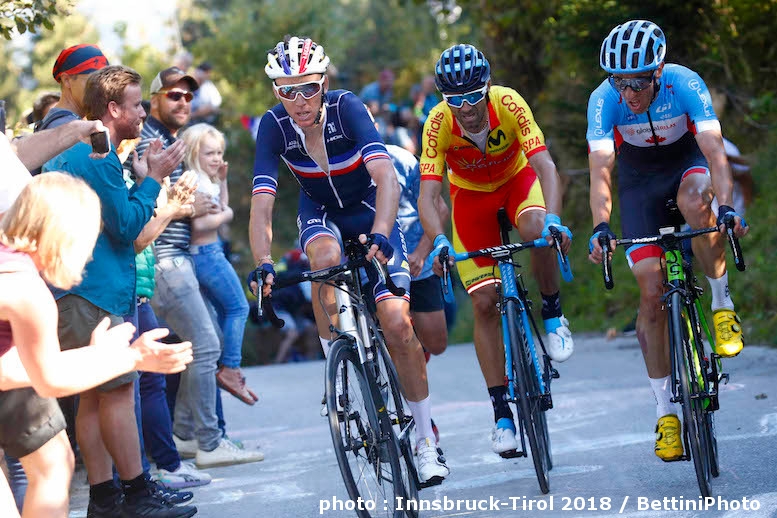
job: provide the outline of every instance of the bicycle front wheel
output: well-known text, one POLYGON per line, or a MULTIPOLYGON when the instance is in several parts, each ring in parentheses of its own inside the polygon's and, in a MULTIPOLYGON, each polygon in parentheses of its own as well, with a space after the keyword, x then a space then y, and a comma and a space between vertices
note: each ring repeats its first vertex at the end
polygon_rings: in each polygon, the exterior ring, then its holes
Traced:
POLYGON ((407 499, 411 501, 405 507, 408 518, 416 518, 418 514, 416 505, 418 500, 418 479, 412 437, 412 432, 415 427, 415 423, 412 416, 406 410, 398 376, 385 344, 381 335, 380 339, 375 339, 375 347, 379 352, 376 364, 379 368, 376 378, 383 397, 389 419, 392 425, 392 438, 396 443, 400 455, 399 460, 403 490, 407 499))
MULTIPOLYGON (((706 357, 708 350, 711 354, 711 346, 706 339, 701 326, 702 318, 698 311, 698 304, 692 303, 690 307, 689 319, 694 345, 693 350, 697 364, 697 377, 701 390, 707 393, 715 389, 716 384, 712 382, 716 378, 717 371, 709 366, 716 361, 713 356, 706 357)), ((712 477, 719 477, 718 447, 716 435, 714 411, 716 407, 711 398, 704 398, 704 411, 705 425, 703 429, 707 438, 710 469, 712 477)))
POLYGON ((687 325, 682 314, 683 305, 680 293, 676 292, 670 296, 669 315, 669 323, 671 331, 671 345, 674 356, 675 368, 678 373, 680 398, 682 406, 684 435, 688 438, 689 452, 693 462, 702 497, 711 497, 711 478, 710 457, 707 427, 707 421, 705 417, 704 400, 701 396, 697 380, 687 325))
MULTIPOLYGON (((404 515, 403 504, 405 495, 401 479, 402 475, 395 440, 391 439, 391 430, 380 422, 373 398, 371 388, 353 342, 347 338, 340 338, 334 342, 327 359, 326 370, 326 399, 332 440, 339 467, 348 493, 355 506, 355 513, 361 518, 381 517, 388 518, 400 518, 404 515)), ((367 366, 374 368, 370 361, 367 366)))
POLYGON ((542 396, 539 381, 525 333, 515 301, 509 299, 506 303, 508 333, 512 355, 514 373, 517 384, 516 393, 519 418, 523 421, 523 426, 529 445, 539 485, 542 493, 546 495, 549 491, 549 479, 548 474, 550 467, 549 443, 546 420, 543 414, 541 403, 542 396))

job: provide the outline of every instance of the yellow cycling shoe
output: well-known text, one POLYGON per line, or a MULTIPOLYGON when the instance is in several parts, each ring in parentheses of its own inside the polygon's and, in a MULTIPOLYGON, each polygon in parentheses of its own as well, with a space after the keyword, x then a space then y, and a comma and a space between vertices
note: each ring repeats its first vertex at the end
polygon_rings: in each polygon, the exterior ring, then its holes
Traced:
POLYGON ((715 331, 715 344, 714 349, 716 353, 722 357, 734 357, 740 353, 744 344, 742 334, 741 321, 735 311, 728 309, 719 309, 713 313, 713 323, 715 331))
POLYGON ((655 454, 663 461, 673 461, 679 459, 683 453, 683 449, 681 429, 681 424, 676 414, 668 414, 658 419, 656 427, 656 431, 655 454))

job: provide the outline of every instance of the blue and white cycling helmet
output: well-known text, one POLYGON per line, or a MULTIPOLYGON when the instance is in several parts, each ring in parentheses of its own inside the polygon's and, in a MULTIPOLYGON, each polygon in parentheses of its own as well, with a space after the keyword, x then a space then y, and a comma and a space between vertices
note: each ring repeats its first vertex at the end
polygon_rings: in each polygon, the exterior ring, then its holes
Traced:
POLYGON ((457 44, 443 51, 435 66, 435 83, 439 91, 446 94, 466 93, 481 88, 487 84, 490 78, 490 65, 483 53, 473 46, 468 44, 457 44))
POLYGON ((322 46, 318 45, 309 38, 301 38, 294 36, 285 41, 279 42, 267 56, 268 61, 264 71, 273 80, 282 77, 298 77, 310 74, 325 74, 330 62, 329 57, 325 54, 322 46))
POLYGON ((656 70, 665 59, 667 43, 664 33, 655 23, 645 20, 631 20, 615 27, 603 41, 600 54, 600 67, 610 74, 628 74, 656 70))

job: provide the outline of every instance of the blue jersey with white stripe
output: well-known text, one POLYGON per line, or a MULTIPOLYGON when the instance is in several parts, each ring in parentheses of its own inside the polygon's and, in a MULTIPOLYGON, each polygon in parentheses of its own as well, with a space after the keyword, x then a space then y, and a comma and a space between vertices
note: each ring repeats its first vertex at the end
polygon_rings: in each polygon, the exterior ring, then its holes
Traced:
POLYGON ((659 80, 660 87, 656 96, 646 113, 633 114, 619 92, 610 85, 606 78, 591 95, 588 104, 588 127, 586 136, 590 151, 618 149, 620 155, 628 154, 637 159, 654 157, 646 150, 669 146, 680 141, 695 145, 694 139, 683 139, 689 132, 693 135, 700 132, 711 130, 720 131, 720 125, 712 107, 711 96, 705 83, 697 73, 683 66, 675 64, 666 64, 659 80))
POLYGON ((389 155, 365 107, 358 97, 346 90, 336 90, 325 93, 325 108, 322 120, 329 173, 324 172, 306 152, 304 133, 288 114, 282 104, 276 105, 262 117, 258 129, 252 194, 266 193, 276 195, 279 162, 282 158, 298 181, 305 194, 312 200, 328 208, 344 208, 358 204, 374 194, 376 187, 367 171, 366 164, 373 159, 389 159, 389 155))

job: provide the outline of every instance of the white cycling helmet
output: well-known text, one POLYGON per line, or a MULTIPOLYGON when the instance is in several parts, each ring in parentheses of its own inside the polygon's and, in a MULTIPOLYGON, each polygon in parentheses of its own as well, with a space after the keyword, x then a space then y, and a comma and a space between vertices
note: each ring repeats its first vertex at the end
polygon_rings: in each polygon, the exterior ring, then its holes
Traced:
POLYGON ((330 61, 322 46, 318 45, 309 38, 301 38, 294 36, 289 38, 287 42, 279 42, 273 50, 267 54, 268 62, 265 68, 266 74, 273 80, 282 77, 298 77, 310 74, 325 74, 330 61))

